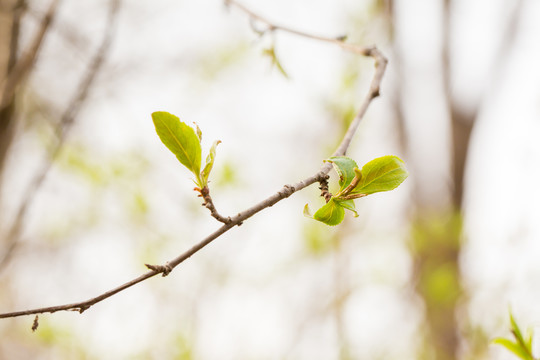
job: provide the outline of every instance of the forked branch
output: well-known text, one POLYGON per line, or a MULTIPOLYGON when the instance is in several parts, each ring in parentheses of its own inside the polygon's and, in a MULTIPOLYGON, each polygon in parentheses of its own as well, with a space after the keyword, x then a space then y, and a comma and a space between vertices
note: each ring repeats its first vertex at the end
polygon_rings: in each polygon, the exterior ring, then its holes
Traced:
POLYGON ((219 221, 225 224, 227 224, 231 222, 232 221, 230 217, 226 217, 221 215, 216 209, 211 196, 210 195, 210 191, 208 186, 206 186, 201 189, 200 190, 200 194, 199 196, 203 198, 203 203, 202 205, 208 209, 213 217, 219 221))
MULTIPOLYGON (((213 241, 232 228, 240 225, 245 221, 262 210, 271 206, 312 184, 320 183, 323 188, 332 165, 327 162, 313 175, 299 182, 285 186, 274 194, 245 210, 230 218, 222 218, 224 225, 188 250, 163 265, 146 265, 151 270, 130 281, 91 299, 75 303, 15 312, 0 314, 0 318, 4 318, 45 313, 53 313, 59 311, 77 311, 81 313, 95 304, 104 300, 117 293, 159 274, 166 276, 179 265, 213 241)), ((375 60, 375 72, 369 89, 360 106, 358 113, 350 125, 340 144, 331 156, 340 156, 345 154, 360 123, 373 99, 378 96, 381 82, 388 62, 381 52, 374 47, 362 47, 346 43, 342 38, 330 38, 313 35, 275 24, 233 0, 225 0, 226 4, 239 10, 249 17, 252 21, 257 21, 267 26, 269 31, 280 31, 306 38, 335 44, 345 50, 364 56, 370 57, 375 60)))

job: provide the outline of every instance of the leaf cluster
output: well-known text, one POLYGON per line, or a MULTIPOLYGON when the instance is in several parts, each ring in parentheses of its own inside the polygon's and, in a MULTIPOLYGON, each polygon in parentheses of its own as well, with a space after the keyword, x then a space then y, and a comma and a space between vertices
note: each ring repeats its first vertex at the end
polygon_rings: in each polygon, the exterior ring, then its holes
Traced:
POLYGON ((354 200, 374 193, 393 190, 397 187, 409 176, 402 160, 396 156, 389 155, 377 158, 365 164, 360 171, 354 160, 348 157, 342 156, 331 157, 327 161, 332 163, 339 177, 338 183, 340 187, 338 192, 330 198, 327 203, 311 216, 307 204, 304 210, 304 214, 328 225, 333 226, 340 224, 344 220, 345 209, 353 212, 355 217, 357 217, 354 200))
POLYGON ((533 332, 528 330, 526 337, 524 337, 522 332, 515 320, 511 312, 510 312, 509 316, 511 325, 511 332, 514 338, 513 340, 504 338, 497 338, 493 340, 493 343, 501 345, 513 353, 521 359, 526 360, 539 360, 533 356, 532 347, 533 332))
POLYGON ((194 174, 195 180, 199 191, 207 186, 209 176, 214 164, 217 145, 221 142, 218 140, 214 141, 209 151, 204 167, 201 168, 201 148, 202 132, 198 126, 194 129, 183 122, 176 116, 166 112, 159 111, 152 113, 152 118, 158 135, 163 143, 177 158, 184 166, 194 174))

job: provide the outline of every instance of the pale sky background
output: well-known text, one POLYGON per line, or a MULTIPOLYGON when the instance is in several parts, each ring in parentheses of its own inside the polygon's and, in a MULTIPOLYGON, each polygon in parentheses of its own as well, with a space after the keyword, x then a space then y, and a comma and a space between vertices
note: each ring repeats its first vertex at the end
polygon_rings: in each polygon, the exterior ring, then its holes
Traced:
MULTIPOLYGON (((108 174, 121 172, 95 183, 61 165, 54 167, 34 203, 18 256, 0 278, 10 276, 12 304, 3 304, 2 312, 78 301, 91 297, 142 274, 146 262, 164 264, 220 226, 198 203, 189 174, 157 139, 150 116, 154 110, 170 111, 189 124, 196 122, 203 130, 203 157, 214 139, 220 139, 212 192, 215 203, 222 214, 235 214, 289 184, 315 173, 336 142, 338 132, 327 106, 339 98, 344 69, 352 63, 364 75, 348 96, 362 100, 373 70, 371 59, 356 58, 333 46, 278 33, 275 37, 277 54, 291 78, 286 80, 261 54, 271 38, 257 39, 244 15, 233 9, 228 12, 220 1, 129 1, 123 1, 111 56, 69 138, 68 145, 85 147, 84 160, 108 174), (142 217, 131 211, 137 194, 143 194, 149 205, 148 214, 142 217), (227 166, 234 167, 236 181, 229 185, 218 184, 227 166), (225 57, 232 57, 229 65, 221 66, 225 57)), ((342 229, 319 226, 301 215, 305 203, 315 208, 322 203, 315 185, 266 210, 226 234, 165 277, 152 279, 91 308, 83 315, 63 313, 42 316, 39 331, 73 335, 53 338, 46 358, 77 358, 77 346, 83 346, 92 359, 168 359, 186 343, 193 347, 195 359, 337 359, 338 327, 328 310, 341 285, 354 289, 342 313, 347 341, 354 359, 413 359, 420 344, 422 307, 411 288, 412 261, 405 241, 411 180, 399 189, 357 201, 360 219, 348 215, 342 229), (340 255, 312 256, 305 250, 305 232, 313 228, 329 238, 339 231, 347 232, 340 255)), ((539 292, 540 216, 539 166, 540 64, 540 1, 524 0, 514 45, 500 61, 493 61, 513 1, 456 1, 453 61, 456 77, 453 87, 464 104, 486 90, 473 136, 467 176, 470 185, 466 197, 466 241, 461 266, 470 299, 462 311, 491 337, 507 335, 507 313, 509 304, 523 326, 540 326, 539 292)), ((397 1, 396 37, 402 45, 407 97, 405 107, 415 145, 411 157, 433 164, 428 173, 410 173, 433 180, 428 190, 435 196, 445 188, 447 129, 439 67, 440 43, 438 1, 397 1)), ((272 20, 311 33, 330 36, 348 34, 351 40, 380 47, 390 60, 380 97, 372 104, 348 154, 362 164, 380 155, 395 154, 404 158, 394 141, 397 135, 391 109, 395 72, 390 44, 376 31, 357 25, 371 18, 368 1, 244 0, 244 4, 272 20)), ((42 51, 42 59, 31 81, 34 93, 61 108, 102 35, 107 1, 63 1, 57 31, 42 51), (77 45, 68 45, 71 26, 82 36, 77 45)), ((17 142, 4 188, 4 215, 16 206, 27 183, 44 157, 39 128, 17 142)), ((11 327, 19 329, 27 345, 46 340, 30 332, 31 318, 0 321, 0 333, 11 327)), ((513 359, 504 349, 490 346, 489 359, 513 359)))

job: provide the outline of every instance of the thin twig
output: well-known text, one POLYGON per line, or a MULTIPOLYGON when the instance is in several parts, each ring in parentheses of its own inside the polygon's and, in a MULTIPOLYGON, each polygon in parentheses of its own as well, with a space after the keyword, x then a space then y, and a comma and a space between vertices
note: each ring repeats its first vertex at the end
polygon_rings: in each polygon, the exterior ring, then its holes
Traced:
POLYGON ((210 195, 210 191, 207 185, 201 189, 200 190, 200 195, 203 199, 204 201, 202 205, 209 209, 212 217, 225 224, 231 222, 231 218, 229 217, 222 216, 217 210, 210 195))
MULTIPOLYGON (((150 271, 128 282, 98 296, 81 302, 57 306, 0 314, 0 318, 5 318, 45 313, 53 313, 59 311, 76 311, 83 312, 93 305, 117 293, 159 274, 167 275, 176 267, 226 232, 235 226, 239 226, 246 220, 260 211, 273 205, 310 185, 326 181, 332 165, 326 162, 317 173, 303 180, 291 185, 286 185, 276 193, 234 216, 225 224, 190 249, 163 265, 147 265, 150 271)), ((314 36, 284 27, 274 25, 262 17, 255 14, 235 1, 227 0, 227 4, 236 6, 250 17, 265 23, 274 30, 279 30, 303 37, 335 43, 345 49, 362 55, 371 57, 375 59, 375 73, 371 85, 356 117, 350 125, 342 141, 332 156, 337 156, 345 154, 362 118, 373 99, 379 95, 380 83, 385 71, 387 60, 375 47, 369 48, 364 48, 346 44, 339 40, 314 36)))
MULTIPOLYGON (((309 39, 334 44, 349 52, 368 57, 372 57, 375 61, 375 73, 370 85, 370 89, 355 118, 349 127, 342 141, 332 156, 340 156, 345 155, 354 135, 372 100, 380 95, 380 85, 385 72, 388 60, 375 46, 367 47, 346 43, 342 37, 325 37, 311 34, 300 31, 284 26, 275 24, 247 8, 243 5, 234 0, 224 0, 226 5, 235 7, 246 14, 253 21, 257 21, 267 26, 269 31, 273 32, 280 31, 292 34, 309 39)), ((328 164, 324 168, 329 170, 332 165, 328 164)))
POLYGON ((42 166, 30 183, 20 204, 14 221, 7 233, 7 242, 4 252, 0 258, 0 271, 5 268, 11 257, 18 243, 26 216, 28 210, 32 201, 42 185, 52 165, 53 159, 57 157, 65 142, 68 132, 72 127, 79 111, 87 98, 92 85, 107 56, 113 38, 115 19, 116 21, 120 0, 111 0, 108 15, 107 24, 103 39, 92 60, 85 75, 81 81, 75 94, 67 107, 63 113, 56 129, 57 141, 52 150, 50 157, 42 166))

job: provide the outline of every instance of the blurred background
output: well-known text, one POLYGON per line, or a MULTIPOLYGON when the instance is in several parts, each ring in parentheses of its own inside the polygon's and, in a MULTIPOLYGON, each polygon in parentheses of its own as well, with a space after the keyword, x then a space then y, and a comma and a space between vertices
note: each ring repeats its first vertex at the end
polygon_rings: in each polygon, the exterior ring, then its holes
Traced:
MULTIPOLYGON (((164 278, 156 277, 92 307, 82 315, 64 312, 40 316, 40 328, 32 334, 32 317, 0 320, 0 359, 513 359, 507 350, 489 343, 496 336, 508 336, 508 308, 523 327, 540 327, 540 273, 539 168, 540 92, 540 2, 533 0, 353 0, 243 0, 245 6, 276 23, 325 37, 348 35, 347 42, 363 45, 376 44, 390 60, 380 96, 372 104, 347 154, 361 164, 381 155, 394 154, 404 159, 411 175, 398 189, 356 201, 360 218, 347 217, 340 227, 329 227, 301 216, 306 202, 314 209, 323 204, 316 186, 309 187, 231 230, 164 278)), ((282 186, 314 174, 337 145, 366 92, 373 73, 373 60, 346 53, 334 46, 281 33, 256 34, 265 27, 220 1, 0 0, 0 313, 90 299, 145 272, 144 263, 164 264, 219 227, 195 195, 189 173, 159 141, 149 114, 165 110, 201 127, 206 152, 215 139, 221 140, 210 185, 215 205, 223 215, 235 214, 279 190, 282 186), (273 64, 274 51, 283 71, 273 64)))

